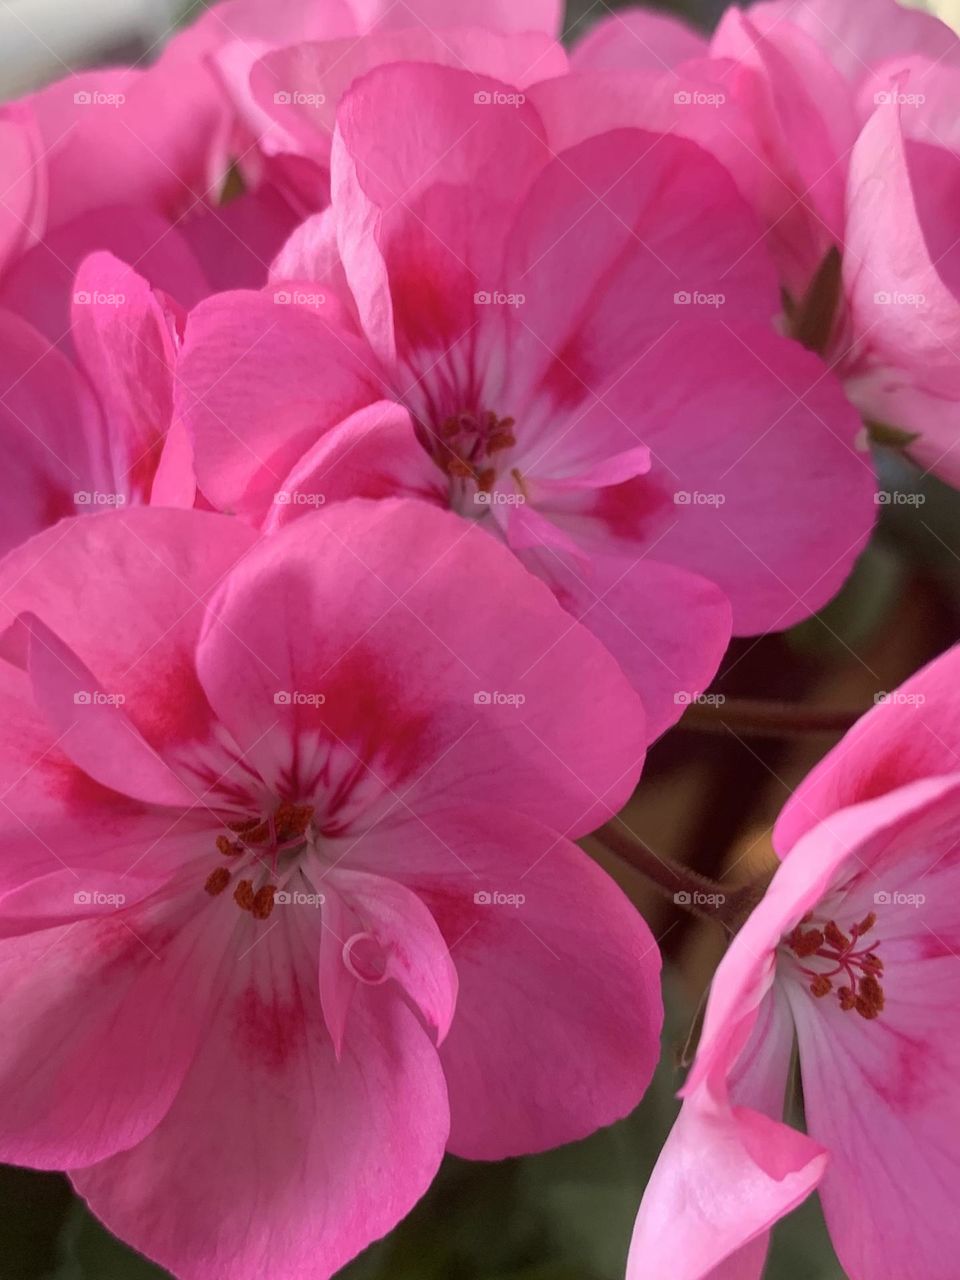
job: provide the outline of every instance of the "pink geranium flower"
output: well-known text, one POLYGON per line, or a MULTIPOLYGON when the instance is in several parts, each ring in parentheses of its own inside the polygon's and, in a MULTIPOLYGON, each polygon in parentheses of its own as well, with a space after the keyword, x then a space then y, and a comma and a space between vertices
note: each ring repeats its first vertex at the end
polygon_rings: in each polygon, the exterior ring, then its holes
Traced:
POLYGON ((728 10, 708 47, 674 19, 608 18, 580 45, 571 61, 583 77, 545 87, 555 136, 567 141, 613 123, 673 129, 698 141, 724 162, 765 226, 765 239, 778 264, 789 300, 788 317, 795 336, 824 355, 845 381, 850 397, 884 441, 900 440, 920 464, 960 484, 960 392, 956 355, 960 318, 960 282, 956 265, 960 227, 955 214, 960 155, 955 106, 960 84, 960 38, 939 19, 889 0, 850 5, 841 0, 779 0, 728 10), (605 92, 598 92, 597 72, 604 74, 605 92))
POLYGON ((8 555, 0 570, 0 596, 8 622, 0 662, 0 783, 4 797, 0 955, 7 1031, 0 1049, 2 1160, 62 1169, 112 1230, 185 1280, 328 1276, 407 1212, 431 1181, 444 1150, 490 1160, 570 1141, 629 1112, 643 1093, 658 1054, 658 952, 646 926, 616 886, 571 842, 617 811, 636 784, 644 742, 640 704, 613 661, 495 541, 424 504, 349 502, 262 540, 243 522, 208 513, 141 508, 66 522, 8 555))
POLYGON ((184 316, 177 303, 155 291, 134 270, 103 252, 84 261, 74 281, 70 342, 75 354, 73 361, 17 315, 0 310, 0 423, 3 429, 8 482, 0 541, 4 552, 66 515, 146 502, 177 506, 192 506, 197 493, 190 446, 182 427, 173 423, 173 368, 184 316))
POLYGON ((628 1273, 631 1279, 666 1274, 680 1280, 755 1280, 763 1268, 770 1227, 818 1186, 836 1252, 850 1280, 950 1280, 956 1275, 954 1200, 960 1154, 960 1114, 957 1104, 960 913, 955 882, 960 855, 957 693, 960 651, 956 648, 915 676, 863 719, 794 794, 774 833, 783 861, 763 900, 735 938, 714 979, 701 1044, 683 1093, 683 1107, 645 1194, 635 1229, 628 1273), (781 1123, 795 1043, 799 1054, 808 1137, 781 1123))
POLYGON ((764 326, 779 305, 775 279, 751 218, 719 164, 689 143, 628 130, 607 134, 553 158, 539 114, 510 86, 449 68, 398 66, 375 70, 347 94, 333 147, 334 207, 296 232, 276 266, 272 291, 221 295, 191 314, 179 377, 178 411, 194 435, 200 487, 212 504, 273 528, 313 503, 351 496, 413 495, 473 518, 510 546, 611 649, 644 695, 655 733, 679 715, 677 692, 705 687, 729 637, 728 597, 738 633, 781 627, 815 610, 838 588, 874 521, 869 466, 853 447, 858 420, 815 360, 764 326), (414 114, 418 130, 391 141, 390 128, 414 114))

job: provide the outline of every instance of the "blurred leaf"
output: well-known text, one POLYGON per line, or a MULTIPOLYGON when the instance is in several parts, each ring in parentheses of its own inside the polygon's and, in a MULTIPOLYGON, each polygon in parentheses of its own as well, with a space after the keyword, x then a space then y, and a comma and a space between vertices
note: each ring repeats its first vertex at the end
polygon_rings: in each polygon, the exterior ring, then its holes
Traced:
POLYGON ((3 1210, 0 1216, 0 1274, 7 1280, 46 1280, 53 1275, 59 1260, 57 1241, 65 1219, 71 1211, 72 1192, 68 1182, 62 1175, 11 1167, 0 1166, 0 1204, 3 1210))
POLYGON ((168 1280, 168 1273, 147 1260, 113 1237, 99 1221, 93 1217, 83 1202, 76 1198, 65 1228, 61 1244, 63 1262, 51 1280, 168 1280))

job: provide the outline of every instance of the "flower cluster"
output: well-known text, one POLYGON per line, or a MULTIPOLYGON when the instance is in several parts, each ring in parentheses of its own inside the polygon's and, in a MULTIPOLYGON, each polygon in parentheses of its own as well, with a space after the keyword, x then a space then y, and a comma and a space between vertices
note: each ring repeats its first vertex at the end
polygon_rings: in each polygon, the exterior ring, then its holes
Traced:
MULTIPOLYGON (((657 941, 624 893, 575 842, 615 817, 636 789, 647 748, 705 696, 732 638, 781 631, 818 613, 847 581, 879 515, 873 447, 882 444, 960 486, 960 39, 936 19, 885 0, 774 0, 728 11, 710 40, 671 18, 634 9, 606 17, 567 50, 558 0, 226 0, 173 37, 153 65, 80 71, 0 109, 0 421, 7 475, 0 543, 0 964, 6 1032, 0 1052, 0 1159, 64 1171, 110 1229, 184 1280, 325 1279, 395 1225, 427 1190, 445 1151, 489 1161, 581 1138, 636 1107, 657 1063, 662 1012, 657 941)), ((852 1280, 952 1280, 958 1137, 956 1003, 959 654, 951 652, 880 703, 793 796, 777 827, 781 864, 718 969, 682 1112, 643 1198, 628 1266, 636 1280, 756 1280, 772 1223, 820 1185, 835 1247, 852 1280), (794 1041, 799 1047, 809 1137, 781 1123, 794 1041)))

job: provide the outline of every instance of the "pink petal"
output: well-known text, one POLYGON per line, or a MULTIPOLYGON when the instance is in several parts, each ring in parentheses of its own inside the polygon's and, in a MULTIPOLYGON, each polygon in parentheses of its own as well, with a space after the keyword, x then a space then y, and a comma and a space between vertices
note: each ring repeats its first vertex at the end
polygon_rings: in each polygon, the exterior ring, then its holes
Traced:
POLYGON ((495 811, 488 804, 422 811, 422 820, 405 814, 372 830, 346 854, 348 860, 402 879, 428 906, 443 933, 459 977, 457 1012, 441 1053, 450 1094, 452 1124, 449 1149, 468 1158, 497 1159, 569 1142, 630 1112, 642 1096, 656 1063, 661 1015, 658 949, 644 922, 613 881, 577 848, 553 830, 507 810, 508 800, 497 790, 495 811))
POLYGON ((602 16, 576 44, 572 57, 573 69, 607 71, 640 69, 665 70, 690 59, 706 56, 708 40, 683 20, 672 15, 641 8, 626 7, 608 16, 602 16))
POLYGON ((290 303, 287 292, 271 290, 261 293, 222 293, 202 304, 189 317, 184 347, 177 373, 176 414, 184 420, 193 439, 200 491, 218 508, 238 512, 259 523, 288 474, 304 453, 328 429, 364 405, 380 398, 375 365, 361 341, 332 327, 317 312, 290 303))
POLYGON ((377 499, 388 497, 419 498, 444 507, 448 504, 445 479, 416 436, 408 411, 392 401, 380 401, 354 414, 322 436, 316 445, 307 451, 283 483, 264 522, 264 531, 271 531, 322 505, 354 497, 377 499))
POLYGON ((784 998, 770 993, 762 1003, 749 1041, 730 1081, 715 1089, 705 1084, 688 1095, 646 1188, 633 1235, 627 1271, 628 1280, 668 1274, 678 1280, 759 1280, 764 1265, 769 1228, 805 1199, 819 1182, 828 1159, 821 1147, 780 1122, 792 1056, 793 1028, 784 998))
POLYGON ((773 835, 778 852, 784 857, 802 835, 839 809, 884 795, 909 783, 951 772, 956 768, 955 754, 960 748, 960 651, 955 646, 928 664, 891 693, 878 694, 877 705, 864 715, 832 751, 813 769, 782 810, 773 835))
POLYGON ((731 622, 730 604, 717 586, 686 570, 646 558, 631 559, 597 555, 576 560, 552 549, 523 557, 530 568, 551 585, 564 608, 587 627, 617 659, 624 672, 643 699, 651 741, 678 720, 693 697, 704 691, 714 678, 729 641, 731 622))
POLYGON ((0 109, 0 153, 3 157, 3 167, 0 173, 3 195, 0 205, 0 273, 41 235, 46 215, 46 170, 41 161, 41 146, 32 114, 27 107, 15 104, 0 109))
POLYGON ((0 311, 0 422, 4 431, 8 489, 0 549, 7 550, 75 511, 78 498, 81 503, 94 491, 114 492, 114 486, 104 454, 102 424, 98 408, 83 378, 79 376, 73 366, 36 331, 11 313, 0 311))
POLYGON ((400 62, 428 63, 466 69, 521 87, 530 81, 564 74, 568 64, 561 45, 535 31, 507 36, 479 28, 475 14, 462 29, 444 23, 442 32, 418 23, 391 31, 379 30, 362 38, 297 45, 269 52, 251 69, 250 89, 261 110, 279 126, 281 148, 307 157, 325 169, 329 169, 332 139, 339 102, 352 83, 374 67, 400 62))
POLYGON ((960 1165, 960 1115, 955 1086, 960 1060, 955 1011, 960 993, 957 953, 960 942, 960 915, 954 888, 958 865, 956 832, 960 814, 960 784, 956 774, 900 788, 880 799, 843 810, 807 834, 785 862, 785 868, 814 856, 826 833, 843 822, 851 834, 844 882, 819 910, 844 928, 871 911, 877 919, 869 938, 883 964, 884 1008, 874 1021, 843 1012, 837 999, 813 999, 802 978, 785 983, 797 1029, 807 1123, 811 1135, 829 1147, 832 1159, 821 1192, 831 1237, 847 1274, 879 1280, 949 1280, 955 1271, 952 1196, 960 1165), (917 1194, 904 1197, 904 1185, 914 1188, 917 1194))
POLYGON ((197 683, 193 652, 211 589, 249 549, 256 536, 240 522, 205 513, 139 507, 103 515, 84 516, 45 532, 8 555, 0 568, 0 599, 8 622, 23 613, 34 613, 96 674, 101 691, 124 697, 122 708, 152 749, 168 760, 186 744, 208 739, 211 712, 197 683))
POLYGON ((143 502, 149 494, 172 417, 175 322, 143 277, 109 254, 98 253, 83 261, 74 282, 73 337, 81 363, 97 392, 107 426, 107 445, 112 471, 121 492, 143 502))
POLYGON ((558 38, 563 26, 563 7, 558 0, 526 0, 521 8, 507 0, 411 0, 400 7, 389 0, 352 0, 354 9, 363 24, 382 29, 397 29, 417 25, 432 28, 475 26, 497 31, 514 33, 537 31, 558 38))
POLYGON ((197 914, 197 897, 166 889, 137 902, 137 881, 127 889, 128 903, 101 907, 99 915, 87 915, 88 908, 73 904, 74 894, 111 893, 119 881, 107 875, 102 884, 93 876, 64 873, 47 883, 52 894, 63 899, 63 915, 73 908, 74 922, 0 941, 0 961, 6 1009, 17 1025, 17 1037, 6 1037, 0 1050, 3 1109, 2 1159, 41 1168, 73 1167, 101 1160, 142 1140, 165 1115, 179 1088, 208 1019, 216 965, 197 963, 211 944, 208 921, 197 914))
POLYGON ((74 1185, 109 1228, 184 1280, 204 1280, 217 1273, 241 1280, 258 1280, 266 1274, 324 1280, 405 1215, 427 1188, 441 1160, 448 1124, 446 1092, 436 1051, 410 1011, 388 988, 358 988, 352 1003, 342 1057, 337 1061, 316 992, 315 951, 304 934, 282 928, 264 945, 252 946, 255 921, 249 920, 250 939, 236 946, 198 1055, 166 1118, 138 1145, 86 1170, 73 1170, 74 1185))
POLYGON ((33 615, 25 614, 17 621, 28 628, 30 636, 28 666, 33 685, 34 698, 54 732, 59 746, 89 777, 121 793, 149 803, 188 808, 195 797, 144 740, 122 708, 122 695, 103 690, 99 680, 58 636, 33 615))
MULTIPOLYGON (((442 1044, 450 1030, 457 1001, 457 972, 443 937, 430 911, 416 894, 396 881, 364 872, 336 869, 330 878, 336 890, 350 905, 364 934, 379 947, 383 962, 382 974, 375 979, 363 976, 363 981, 394 981, 405 992, 412 1004, 436 1035, 437 1043, 442 1044)), ((348 937, 341 942, 341 963, 359 974, 348 937)))
POLYGON ((201 682, 217 713, 267 781, 275 777, 284 785, 337 745, 368 788, 385 800, 402 791, 411 807, 422 807, 438 795, 469 800, 496 794, 498 801, 578 834, 595 828, 631 794, 643 755, 643 719, 640 704, 611 659, 496 540, 459 518, 419 501, 352 501, 304 517, 261 542, 226 580, 210 609, 196 659, 201 682), (555 702, 558 688, 565 690, 561 715, 555 702), (576 673, 591 669, 589 687, 576 673))
POLYGON ((515 203, 548 156, 539 116, 522 100, 508 106, 493 100, 493 94, 516 95, 518 90, 491 78, 445 67, 400 64, 374 70, 354 86, 341 105, 332 156, 332 190, 342 258, 364 328, 375 351, 389 368, 397 357, 427 367, 476 325, 476 291, 504 287, 498 278, 502 266, 501 239, 515 203), (395 141, 383 129, 393 121, 401 132, 395 141), (477 217, 476 190, 485 191, 481 217, 477 217), (411 137, 400 121, 415 119, 417 129, 411 137))
POLYGON ((838 591, 869 536, 876 517, 875 482, 869 456, 855 448, 860 424, 837 383, 814 356, 766 330, 703 326, 686 334, 678 327, 601 399, 613 421, 628 422, 650 448, 654 461, 649 477, 611 492, 608 516, 613 528, 640 540, 657 558, 683 566, 717 583, 732 602, 737 635, 783 628, 816 611, 838 591))
POLYGON ((98 208, 46 233, 45 237, 8 270, 0 286, 0 304, 24 317, 56 345, 64 345, 69 336, 70 312, 75 290, 74 277, 83 260, 95 251, 107 251, 129 265, 156 287, 189 308, 209 293, 210 286, 181 234, 157 214, 145 208, 119 205, 98 208))

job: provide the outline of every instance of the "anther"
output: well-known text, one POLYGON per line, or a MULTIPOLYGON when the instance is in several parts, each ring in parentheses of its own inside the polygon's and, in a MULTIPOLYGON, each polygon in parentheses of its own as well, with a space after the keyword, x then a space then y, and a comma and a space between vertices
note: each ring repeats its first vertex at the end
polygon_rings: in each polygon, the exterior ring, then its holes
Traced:
POLYGON ((252 881, 246 879, 239 881, 234 891, 234 900, 241 909, 251 911, 253 910, 255 898, 252 881))
POLYGON ((230 873, 225 867, 221 866, 216 868, 211 872, 206 881, 204 887, 207 893, 213 896, 218 895, 224 891, 230 880, 230 873))
POLYGON ((268 918, 274 907, 274 897, 278 886, 271 884, 266 884, 259 889, 254 896, 250 909, 254 917, 261 920, 268 918))

